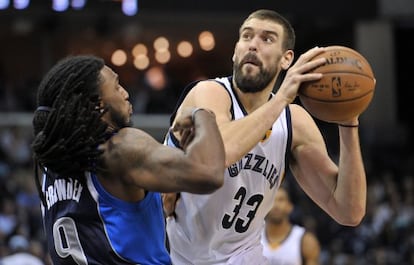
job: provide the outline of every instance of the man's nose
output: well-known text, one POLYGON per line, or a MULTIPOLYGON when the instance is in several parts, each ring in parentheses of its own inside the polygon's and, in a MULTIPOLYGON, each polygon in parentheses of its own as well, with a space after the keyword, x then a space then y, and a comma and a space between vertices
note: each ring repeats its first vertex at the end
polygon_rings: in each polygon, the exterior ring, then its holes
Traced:
POLYGON ((254 37, 254 39, 253 37, 249 43, 249 51, 257 51, 259 39, 258 37, 254 37))

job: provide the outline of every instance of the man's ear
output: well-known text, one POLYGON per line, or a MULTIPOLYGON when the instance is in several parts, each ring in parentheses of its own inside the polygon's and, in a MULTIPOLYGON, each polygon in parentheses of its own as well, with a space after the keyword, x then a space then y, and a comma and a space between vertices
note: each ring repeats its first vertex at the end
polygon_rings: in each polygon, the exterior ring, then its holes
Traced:
POLYGON ((283 55, 281 59, 281 67, 283 70, 287 70, 290 66, 292 63, 294 59, 294 54, 293 50, 287 50, 283 55))
POLYGON ((291 215, 294 210, 295 206, 289 201, 288 206, 287 205, 289 215, 291 215))
POLYGON ((233 52, 232 61, 234 64, 236 57, 236 52, 238 44, 238 42, 237 42, 234 47, 233 52))
POLYGON ((233 64, 235 61, 235 53, 233 53, 232 60, 233 64))

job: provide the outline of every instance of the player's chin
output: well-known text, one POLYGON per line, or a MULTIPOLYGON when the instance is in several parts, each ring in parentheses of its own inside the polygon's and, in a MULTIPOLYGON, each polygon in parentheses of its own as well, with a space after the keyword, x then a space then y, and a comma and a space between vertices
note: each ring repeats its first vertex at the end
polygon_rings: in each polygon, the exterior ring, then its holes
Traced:
POLYGON ((126 121, 125 123, 125 127, 132 127, 133 125, 133 121, 130 116, 126 121))
POLYGON ((242 70, 244 75, 248 76, 252 76, 257 75, 260 71, 260 67, 256 65, 248 63, 246 63, 245 65, 244 63, 242 70))
POLYGON ((131 127, 133 125, 132 114, 129 114, 128 112, 128 114, 124 116, 123 123, 123 127, 131 127))

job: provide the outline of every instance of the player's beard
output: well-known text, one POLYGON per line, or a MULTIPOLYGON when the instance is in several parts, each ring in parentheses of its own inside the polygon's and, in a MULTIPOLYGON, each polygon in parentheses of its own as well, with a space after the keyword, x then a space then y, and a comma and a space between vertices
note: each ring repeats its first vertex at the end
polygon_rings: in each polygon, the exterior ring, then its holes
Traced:
POLYGON ((110 116, 110 118, 113 124, 119 129, 126 127, 131 127, 132 125, 132 121, 130 118, 126 117, 119 112, 118 112, 113 108, 110 106, 108 106, 108 112, 110 116))
POLYGON ((268 214, 265 218, 266 221, 274 224, 279 224, 283 223, 283 222, 285 218, 279 215, 275 216, 275 215, 268 214))
POLYGON ((262 64, 254 56, 250 56, 260 63, 256 64, 259 69, 259 73, 255 75, 247 75, 249 74, 244 75, 242 68, 246 60, 247 55, 244 59, 239 62, 234 61, 233 68, 234 80, 237 86, 242 92, 247 93, 252 93, 259 92, 265 89, 270 83, 278 72, 278 62, 280 59, 269 69, 264 69, 262 64))

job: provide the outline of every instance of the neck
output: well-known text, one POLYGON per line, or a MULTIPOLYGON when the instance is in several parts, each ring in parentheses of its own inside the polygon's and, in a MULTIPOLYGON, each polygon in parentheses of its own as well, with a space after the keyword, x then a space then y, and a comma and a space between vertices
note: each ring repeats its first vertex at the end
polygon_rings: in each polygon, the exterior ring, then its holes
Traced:
POLYGON ((289 221, 285 220, 279 223, 267 222, 266 223, 265 230, 267 239, 268 241, 271 245, 277 245, 281 243, 289 234, 292 228, 292 224, 289 221))
POLYGON ((254 93, 245 93, 236 88, 236 92, 238 97, 246 111, 249 113, 253 112, 255 110, 267 102, 269 99, 270 94, 272 90, 270 89, 266 89, 262 91, 254 93))
POLYGON ((270 82, 267 87, 266 87, 261 91, 253 93, 246 93, 241 91, 236 84, 234 79, 233 78, 232 83, 232 84, 237 95, 243 106, 248 113, 252 112, 267 102, 269 99, 270 94, 272 93, 275 82, 275 79, 270 82))

